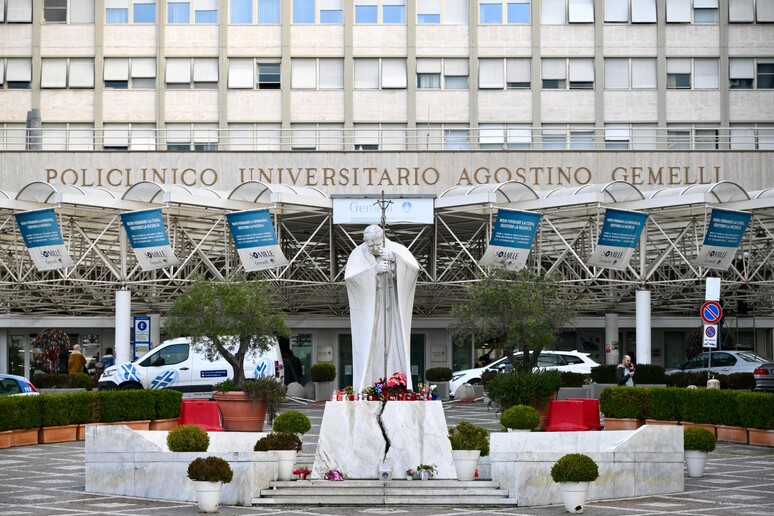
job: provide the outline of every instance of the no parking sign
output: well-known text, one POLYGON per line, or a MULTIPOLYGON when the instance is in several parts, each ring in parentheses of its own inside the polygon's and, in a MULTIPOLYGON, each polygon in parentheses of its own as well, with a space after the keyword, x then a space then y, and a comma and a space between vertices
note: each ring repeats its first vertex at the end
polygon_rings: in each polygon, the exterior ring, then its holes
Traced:
POLYGON ((704 324, 703 347, 710 348, 717 348, 717 342, 718 326, 714 324, 704 324))

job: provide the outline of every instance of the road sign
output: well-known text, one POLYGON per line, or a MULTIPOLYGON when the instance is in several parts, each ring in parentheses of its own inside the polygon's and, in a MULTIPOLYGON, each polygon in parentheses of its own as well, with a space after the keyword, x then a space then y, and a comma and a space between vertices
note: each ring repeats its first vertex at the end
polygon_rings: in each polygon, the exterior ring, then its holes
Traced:
POLYGON ((701 317, 705 324, 709 325, 713 325, 719 322, 722 317, 722 309, 720 305, 717 301, 706 301, 702 306, 700 312, 701 317))
POLYGON ((703 347, 710 348, 717 348, 717 336, 718 332, 717 325, 712 324, 704 325, 703 347))

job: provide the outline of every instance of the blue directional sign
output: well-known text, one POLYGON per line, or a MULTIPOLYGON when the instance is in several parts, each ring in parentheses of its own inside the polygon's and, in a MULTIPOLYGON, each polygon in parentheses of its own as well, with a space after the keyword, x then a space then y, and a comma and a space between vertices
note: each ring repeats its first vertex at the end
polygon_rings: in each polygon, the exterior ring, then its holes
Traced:
POLYGON ((702 319, 706 324, 710 325, 718 323, 722 317, 722 309, 720 305, 717 301, 706 301, 702 306, 700 313, 702 319))

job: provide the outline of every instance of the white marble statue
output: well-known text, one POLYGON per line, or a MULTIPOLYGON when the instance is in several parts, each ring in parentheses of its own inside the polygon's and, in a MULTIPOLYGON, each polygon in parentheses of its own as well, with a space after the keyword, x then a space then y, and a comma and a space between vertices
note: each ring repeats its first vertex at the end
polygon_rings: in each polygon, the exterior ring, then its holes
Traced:
POLYGON ((364 232, 364 243, 353 250, 347 262, 345 276, 349 300, 352 335, 353 361, 353 387, 358 392, 382 378, 391 376, 395 372, 406 374, 408 389, 412 389, 410 365, 410 338, 413 302, 419 267, 417 261, 406 247, 386 239, 382 229, 376 225, 369 225, 364 232), (385 372, 385 339, 387 344, 387 364, 385 372))

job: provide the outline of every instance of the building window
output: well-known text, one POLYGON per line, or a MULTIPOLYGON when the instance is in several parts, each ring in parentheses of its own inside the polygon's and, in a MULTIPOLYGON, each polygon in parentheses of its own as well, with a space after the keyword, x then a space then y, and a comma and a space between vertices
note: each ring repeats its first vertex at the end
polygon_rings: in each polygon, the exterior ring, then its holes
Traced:
POLYGON ((190 1, 182 1, 170 0, 167 5, 168 9, 168 15, 167 22, 173 24, 186 24, 190 23, 190 1))
POLYGON ((253 124, 229 124, 229 149, 247 151, 253 150, 272 151, 278 151, 282 149, 282 133, 281 124, 267 124, 255 123, 253 124))
POLYGON ((195 24, 218 24, 217 0, 169 0, 167 5, 168 15, 168 23, 173 24, 189 24, 193 18, 195 24))
POLYGON ((217 24, 218 22, 217 0, 194 0, 194 19, 196 24, 217 24))
POLYGON ((176 151, 186 151, 190 150, 199 151, 213 151, 218 150, 218 142, 219 132, 217 123, 211 124, 206 123, 190 124, 166 124, 166 134, 167 150, 176 151))
POLYGON ((0 123, 0 150, 25 150, 27 147, 27 129, 25 124, 9 123, 0 123))
POLYGON ((110 89, 155 89, 156 85, 156 58, 105 58, 104 63, 104 88, 110 89))
POLYGON ((370 89, 374 90, 383 89, 405 89, 407 86, 407 73, 405 60, 401 58, 388 58, 383 59, 354 59, 354 89, 370 89))
POLYGON ((630 139, 629 126, 624 124, 605 124, 604 132, 605 150, 629 150, 630 139))
POLYGON ((479 24, 502 24, 504 19, 507 24, 530 24, 530 0, 506 0, 505 2, 494 0, 480 0, 479 11, 479 24))
POLYGON ((417 0, 417 24, 440 24, 441 20, 441 4, 440 0, 417 0))
POLYGON ((93 59, 44 58, 42 61, 41 74, 41 88, 47 89, 86 88, 94 88, 94 63, 93 59))
POLYGON ((655 125, 639 124, 605 124, 605 133, 604 137, 606 150, 652 150, 658 148, 657 129, 655 125))
POLYGON ((297 58, 291 60, 291 89, 317 89, 321 90, 330 89, 343 89, 344 85, 344 70, 343 59, 333 59, 323 58, 319 59, 309 58, 297 58))
POLYGON ((154 124, 144 124, 134 123, 130 124, 108 123, 103 124, 103 149, 113 151, 138 150, 156 150, 156 131, 154 124))
POLYGON ((291 145, 291 150, 309 150, 332 151, 339 151, 344 150, 344 131, 343 124, 292 124, 291 145))
POLYGON ((7 0, 7 15, 5 10, 3 1, 0 1, 0 24, 5 23, 11 24, 20 23, 32 23, 32 0, 7 0))
POLYGON ((531 61, 529 58, 507 59, 492 59, 487 58, 479 60, 479 89, 529 89, 531 86, 531 61))
POLYGON ((483 124, 479 126, 479 149, 484 150, 529 150, 532 146, 532 131, 530 125, 508 124, 483 124))
POLYGON ((666 0, 666 23, 685 23, 706 24, 718 24, 718 0, 666 0))
POLYGON ((106 24, 151 23, 156 23, 156 4, 155 0, 106 0, 105 3, 106 8, 105 19, 106 24))
POLYGON ((560 59, 550 58, 542 60, 542 85, 543 89, 568 89, 589 89, 593 89, 594 85, 594 63, 592 58, 580 58, 560 59))
POLYGON ((354 0, 355 18, 355 24, 374 24, 378 23, 378 6, 376 0, 354 0))
POLYGON ((379 23, 388 24, 406 24, 406 19, 405 0, 354 0, 355 18, 355 24, 375 24, 379 23), (381 10, 381 20, 378 18, 381 10))
POLYGON ((407 146, 406 126, 399 124, 355 124, 354 129, 354 150, 359 151, 394 150, 406 150, 407 146))
POLYGON ((701 126, 693 126, 669 125, 667 128, 667 150, 689 150, 693 149, 702 150, 716 150, 719 146, 719 131, 717 127, 701 126))
POLYGON ((656 8, 656 0, 604 0, 604 19, 605 23, 656 23, 657 19, 656 8))
POLYGON ((667 89, 719 89, 719 63, 717 58, 667 58, 667 89))
POLYGON ((766 124, 754 124, 751 126, 732 126, 730 132, 730 148, 733 150, 774 150, 774 125, 766 124))
POLYGON ((594 11, 593 0, 543 0, 542 5, 542 18, 541 20, 543 25, 562 25, 570 23, 594 23, 594 11))
POLYGON ((774 60, 770 60, 767 62, 763 62, 759 59, 756 66, 756 73, 757 71, 756 79, 757 89, 774 89, 774 60))
POLYGON ((406 9, 405 0, 382 0, 382 18, 384 24, 406 24, 406 9))
POLYGON ((94 150, 94 130, 92 125, 86 124, 64 123, 43 123, 41 129, 41 137, 42 150, 94 150))
POLYGON ((166 85, 168 89, 217 89, 218 83, 218 58, 168 58, 166 61, 166 85))
POLYGON ((250 24, 255 23, 253 13, 257 12, 257 24, 280 24, 280 0, 231 0, 230 5, 230 24, 250 24))
POLYGON ((437 58, 417 58, 417 89, 467 89, 469 82, 469 62, 467 58, 447 58, 443 59, 437 58))
POLYGON ((469 4, 468 0, 417 0, 417 24, 421 25, 432 24, 459 25, 468 25, 468 8, 469 4))
POLYGON ((229 61, 229 70, 228 87, 231 89, 250 89, 254 88, 262 90, 272 89, 276 90, 281 88, 281 65, 279 59, 242 59, 236 58, 229 61))
MULTIPOLYGON (((94 23, 95 19, 95 2, 92 0, 43 0, 43 20, 47 23, 94 23)), ((10 13, 11 3, 18 3, 16 2, 9 2, 9 11, 10 13)))
POLYGON ((315 23, 315 0, 293 0, 293 23, 300 24, 304 23, 309 24, 315 23))
POLYGON ((31 59, 17 58, 12 58, 4 59, 0 58, 0 89, 30 89, 32 72, 31 59))
POLYGON ((657 68, 655 58, 607 58, 604 60, 605 70, 605 89, 655 89, 657 86, 656 72, 657 68))
POLYGON ((729 22, 734 23, 769 23, 774 22, 774 1, 770 0, 729 0, 729 22))
POLYGON ((320 24, 343 24, 343 11, 342 0, 319 0, 320 6, 320 24))

